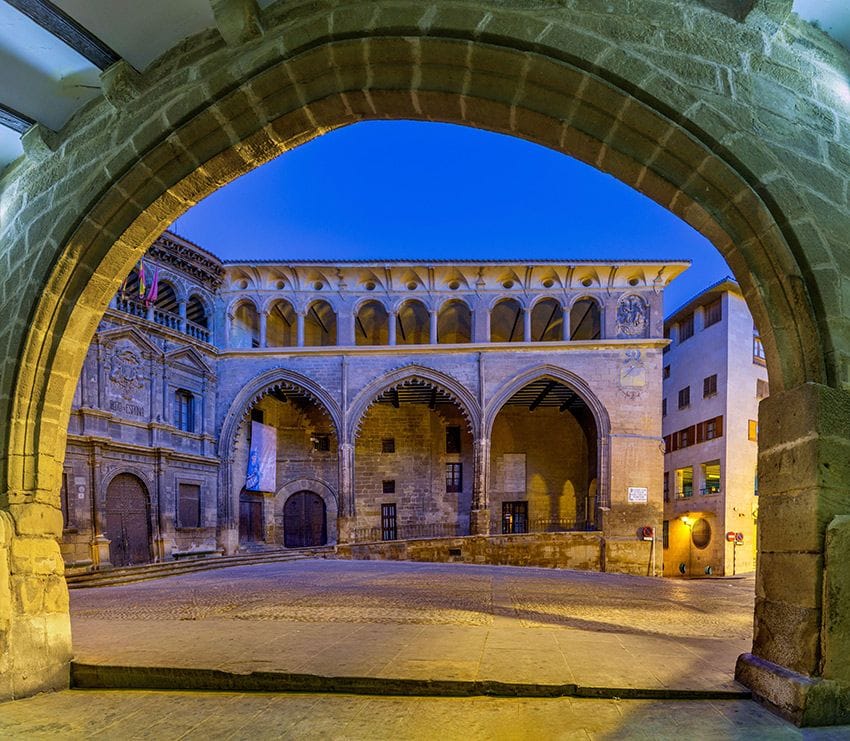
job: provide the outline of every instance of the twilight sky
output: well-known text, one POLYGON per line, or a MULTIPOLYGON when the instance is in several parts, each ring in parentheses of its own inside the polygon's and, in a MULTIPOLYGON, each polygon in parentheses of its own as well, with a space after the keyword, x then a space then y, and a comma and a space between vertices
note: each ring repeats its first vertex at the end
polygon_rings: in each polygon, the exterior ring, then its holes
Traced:
POLYGON ((694 264, 664 293, 667 313, 730 272, 723 259, 708 241, 675 216, 617 180, 571 158, 519 139, 453 125, 401 121, 361 123, 330 133, 285 154, 214 193, 175 222, 171 229, 225 259, 473 259, 480 258, 513 260, 540 259, 691 259, 694 264))

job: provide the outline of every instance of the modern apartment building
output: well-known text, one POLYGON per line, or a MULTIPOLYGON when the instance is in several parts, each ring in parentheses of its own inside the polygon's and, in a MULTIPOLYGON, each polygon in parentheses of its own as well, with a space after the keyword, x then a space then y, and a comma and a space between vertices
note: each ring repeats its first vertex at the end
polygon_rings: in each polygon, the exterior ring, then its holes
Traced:
POLYGON ((755 569, 757 506, 757 466, 758 404, 769 392, 763 346, 737 282, 727 278, 711 286, 671 314, 665 321, 665 336, 672 340, 663 355, 662 427, 665 445, 663 556, 664 575, 729 575, 750 572, 755 569))

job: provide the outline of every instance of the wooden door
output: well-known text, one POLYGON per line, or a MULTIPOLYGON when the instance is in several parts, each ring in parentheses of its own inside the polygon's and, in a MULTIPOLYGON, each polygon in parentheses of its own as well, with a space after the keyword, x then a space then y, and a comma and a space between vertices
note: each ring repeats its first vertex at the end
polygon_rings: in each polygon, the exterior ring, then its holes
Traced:
POLYGON ((239 522, 240 542, 261 542, 265 541, 263 523, 263 503, 261 495, 242 493, 240 496, 240 517, 239 522))
POLYGON ((120 474, 111 481, 107 489, 105 513, 106 525, 105 535, 110 541, 110 560, 113 566, 126 566, 151 562, 149 498, 145 486, 136 476, 129 474, 120 474))
POLYGON ((284 507, 284 546, 289 547, 308 547, 325 545, 327 541, 326 507, 322 498, 313 492, 301 491, 290 496, 284 507))

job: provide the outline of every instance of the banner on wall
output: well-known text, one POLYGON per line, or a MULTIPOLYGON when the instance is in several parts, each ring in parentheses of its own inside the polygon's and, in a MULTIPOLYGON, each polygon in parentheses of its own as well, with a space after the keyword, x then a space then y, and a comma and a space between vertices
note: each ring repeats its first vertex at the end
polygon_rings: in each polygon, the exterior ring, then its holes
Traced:
POLYGON ((246 477, 245 490, 250 491, 274 492, 276 488, 276 455, 277 451, 276 428, 253 421, 251 425, 251 440, 246 477))

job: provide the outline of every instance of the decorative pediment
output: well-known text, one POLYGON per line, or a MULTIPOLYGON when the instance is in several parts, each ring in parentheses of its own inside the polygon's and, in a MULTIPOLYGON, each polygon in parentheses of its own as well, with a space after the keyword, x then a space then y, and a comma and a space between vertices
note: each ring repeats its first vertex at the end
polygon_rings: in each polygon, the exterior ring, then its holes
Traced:
POLYGON ((206 361, 204 357, 192 347, 185 347, 174 350, 166 355, 166 362, 170 365, 180 365, 208 375, 213 375, 213 371, 210 365, 206 361))
POLYGON ((132 326, 124 326, 100 332, 98 336, 101 344, 108 347, 116 347, 124 341, 134 345, 144 354, 160 359, 163 355, 163 350, 148 337, 136 328, 132 326))

